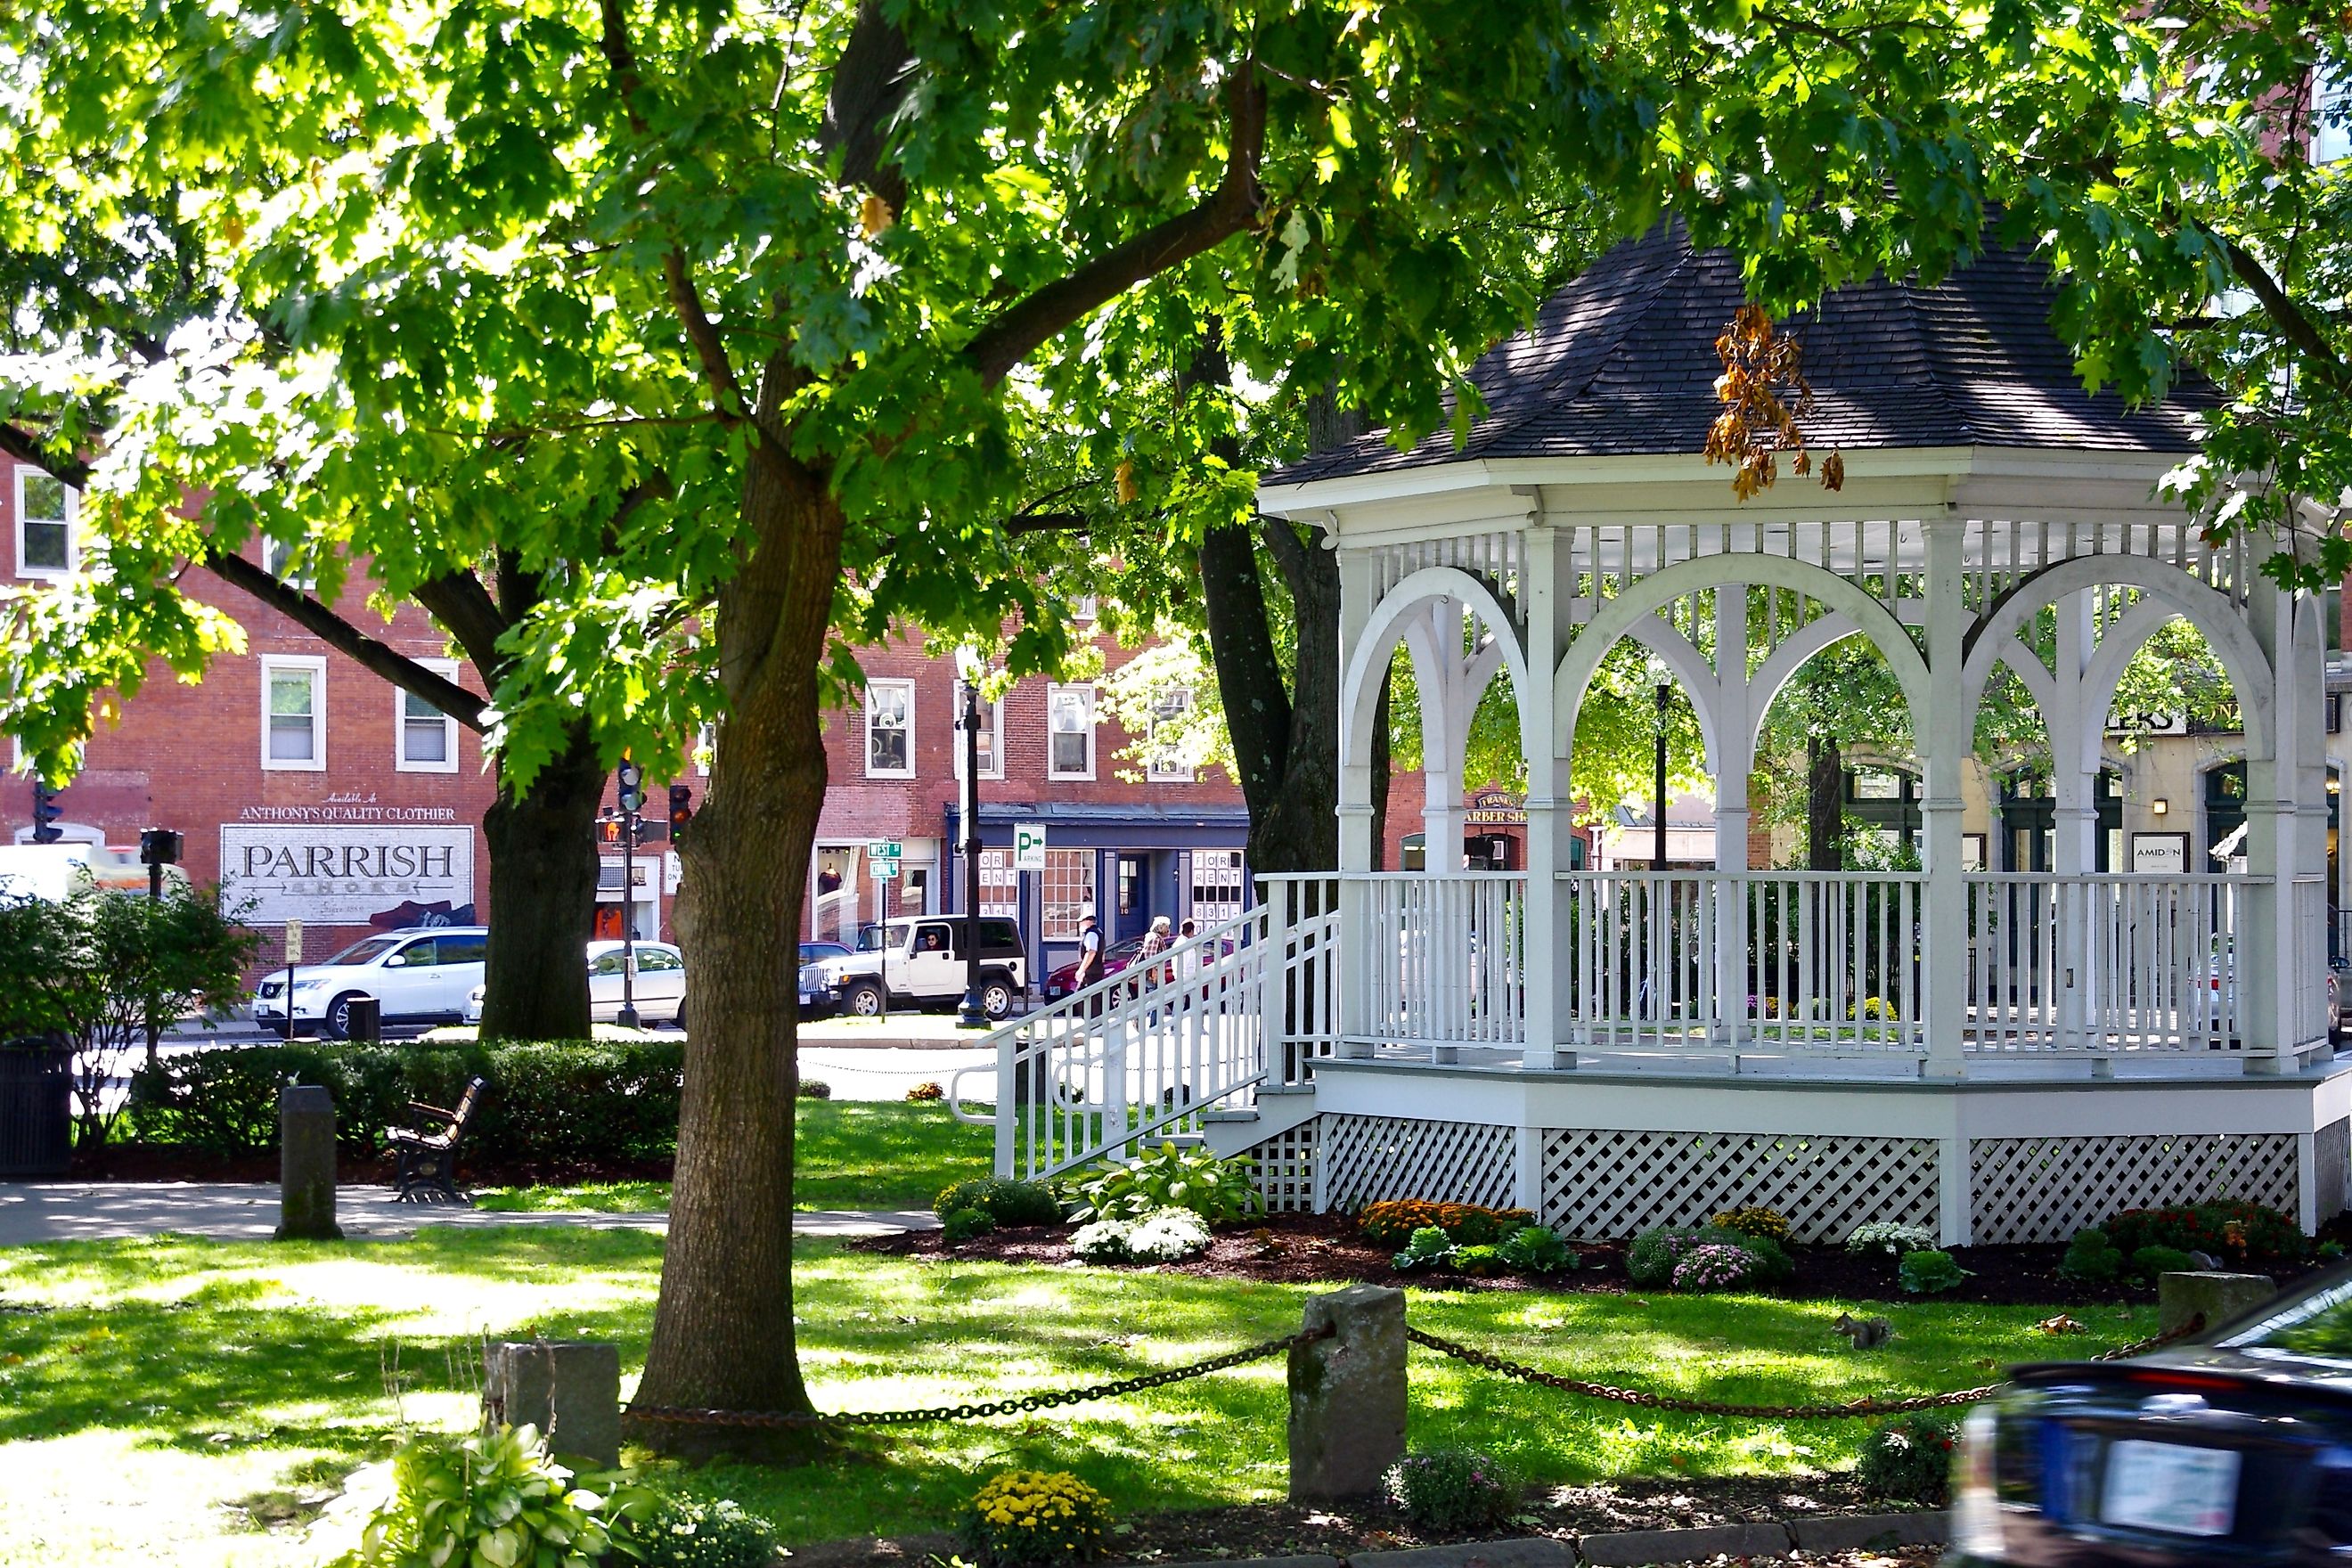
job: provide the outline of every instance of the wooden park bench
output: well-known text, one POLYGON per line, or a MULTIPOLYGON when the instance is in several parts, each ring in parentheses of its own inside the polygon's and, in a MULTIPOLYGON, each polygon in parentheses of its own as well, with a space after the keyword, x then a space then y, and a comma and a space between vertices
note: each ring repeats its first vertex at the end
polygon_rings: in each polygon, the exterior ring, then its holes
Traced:
POLYGON ((468 1202, 455 1184, 456 1159, 462 1142, 486 1087, 483 1078, 471 1079, 453 1110, 409 1101, 408 1110, 421 1118, 436 1119, 442 1124, 437 1131, 425 1131, 397 1127, 385 1129, 385 1143, 398 1152, 399 1160, 395 1179, 395 1202, 468 1202))

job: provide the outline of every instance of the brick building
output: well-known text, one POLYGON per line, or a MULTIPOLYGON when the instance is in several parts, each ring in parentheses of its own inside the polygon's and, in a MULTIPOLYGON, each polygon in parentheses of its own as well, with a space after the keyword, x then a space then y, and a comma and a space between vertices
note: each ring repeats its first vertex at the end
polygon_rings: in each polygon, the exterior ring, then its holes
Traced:
MULTIPOLYGON (((1075 955, 1079 919, 1096 911, 1114 941, 1140 933, 1155 916, 1215 921, 1242 912, 1246 894, 1246 810, 1238 788, 1218 769, 1195 772, 1151 751, 1100 709, 1095 684, 1024 679, 984 710, 980 732, 981 912, 1019 919, 1038 974, 1075 955), (1021 873, 1012 866, 1014 825, 1042 824, 1047 841, 1045 869, 1021 873)), ((869 682, 860 705, 827 717, 829 784, 811 870, 806 931, 815 937, 854 942, 859 926, 882 915, 963 909, 964 870, 954 847, 961 840, 961 692, 953 647, 910 633, 859 656, 869 682), (871 880, 867 844, 886 838, 903 845, 902 874, 894 883, 871 880)), ((1094 639, 1108 669, 1118 668, 1137 654, 1104 636, 1094 639)))

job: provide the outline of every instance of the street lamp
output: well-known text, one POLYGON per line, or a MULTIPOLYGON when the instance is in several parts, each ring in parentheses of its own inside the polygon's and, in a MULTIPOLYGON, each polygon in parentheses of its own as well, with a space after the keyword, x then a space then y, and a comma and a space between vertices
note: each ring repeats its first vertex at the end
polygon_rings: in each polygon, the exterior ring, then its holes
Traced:
POLYGON ((982 842, 978 815, 980 683, 987 666, 978 650, 967 645, 959 648, 956 657, 963 694, 962 720, 964 759, 961 817, 965 854, 963 942, 966 955, 967 988, 959 1007, 958 1027, 986 1028, 990 1024, 981 995, 981 959, 978 920, 982 842))
POLYGON ((622 981, 623 997, 615 1020, 622 1028, 635 1029, 641 1025, 634 1002, 634 947, 635 934, 634 860, 640 823, 639 816, 644 801, 642 766, 625 756, 616 771, 616 801, 621 816, 623 858, 622 895, 623 953, 622 981))

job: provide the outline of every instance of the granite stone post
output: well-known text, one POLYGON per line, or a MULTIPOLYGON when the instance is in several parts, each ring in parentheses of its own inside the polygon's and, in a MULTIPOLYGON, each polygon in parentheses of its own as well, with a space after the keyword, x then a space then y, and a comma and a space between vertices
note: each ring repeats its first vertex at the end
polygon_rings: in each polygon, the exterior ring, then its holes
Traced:
POLYGON ((2271 1300, 2277 1294, 2278 1285, 2267 1276, 2217 1272, 2167 1272, 2158 1278, 2159 1304, 2158 1332, 2172 1332, 2201 1313, 2207 1329, 2218 1328, 2223 1321, 2271 1300))
POLYGON ((281 1152, 281 1220, 274 1234, 277 1239, 341 1239, 336 1215, 336 1176, 335 1110, 330 1092, 325 1087, 289 1085, 280 1091, 281 1152))
POLYGON ((618 1346, 608 1342, 542 1341, 494 1344, 488 1352, 483 1394, 485 1425, 533 1426, 546 1436, 550 1451, 593 1469, 613 1469, 618 1466, 621 1434, 618 1346))
POLYGON ((1379 1491, 1387 1470, 1405 1454, 1407 1426, 1405 1297, 1395 1289, 1360 1285, 1307 1299, 1303 1331, 1332 1330, 1330 1337, 1294 1346, 1288 1354, 1290 1500, 1324 1503, 1360 1499, 1379 1491))

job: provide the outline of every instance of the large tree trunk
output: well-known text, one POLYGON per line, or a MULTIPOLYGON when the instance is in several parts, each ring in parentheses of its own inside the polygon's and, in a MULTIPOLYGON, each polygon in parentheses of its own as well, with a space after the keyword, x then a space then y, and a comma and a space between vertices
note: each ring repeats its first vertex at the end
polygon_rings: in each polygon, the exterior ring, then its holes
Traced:
POLYGON ((591 1035, 591 1016, 583 953, 592 936, 600 858, 593 831, 606 776, 582 726, 566 752, 541 770, 526 791, 517 795, 504 781, 482 824, 489 858, 489 936, 480 1036, 484 1039, 578 1039, 591 1035))
POLYGON ((1843 771, 1841 748, 1835 738, 1809 738, 1807 791, 1808 868, 1818 872, 1843 870, 1843 771))
MULTIPOLYGON (((838 573, 844 517, 820 475, 761 448, 746 480, 745 514, 755 546, 742 571, 721 591, 717 617, 720 674, 730 701, 701 808, 679 847, 685 870, 675 921, 692 963, 686 1073, 667 1250, 647 1359, 636 1399, 642 1405, 797 1412, 812 1408, 797 1362, 791 1275, 797 1000, 792 952, 826 777, 817 680, 838 573)), ((810 1439, 646 1421, 640 1436, 667 1449, 805 1450, 810 1439)))

